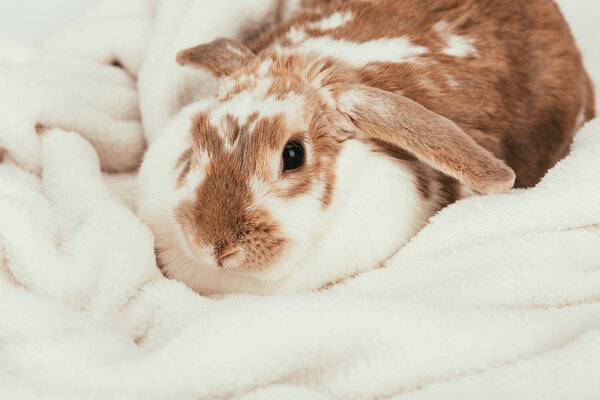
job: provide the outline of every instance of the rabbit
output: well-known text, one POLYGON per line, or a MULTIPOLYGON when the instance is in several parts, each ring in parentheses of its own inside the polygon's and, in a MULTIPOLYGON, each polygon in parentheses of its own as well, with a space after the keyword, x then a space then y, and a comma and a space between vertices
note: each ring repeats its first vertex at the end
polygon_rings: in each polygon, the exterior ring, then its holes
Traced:
POLYGON ((219 91, 214 97, 201 99, 183 108, 148 149, 139 176, 141 199, 138 212, 154 233, 157 260, 165 275, 183 282, 201 294, 243 293, 270 294, 316 290, 382 265, 414 236, 437 211, 462 198, 474 195, 487 195, 535 185, 549 168, 568 153, 573 134, 594 114, 594 94, 574 40, 558 7, 552 0, 510 0, 354 1, 309 1, 296 13, 246 45, 225 37, 178 52, 177 61, 184 68, 203 68, 219 78, 219 91))

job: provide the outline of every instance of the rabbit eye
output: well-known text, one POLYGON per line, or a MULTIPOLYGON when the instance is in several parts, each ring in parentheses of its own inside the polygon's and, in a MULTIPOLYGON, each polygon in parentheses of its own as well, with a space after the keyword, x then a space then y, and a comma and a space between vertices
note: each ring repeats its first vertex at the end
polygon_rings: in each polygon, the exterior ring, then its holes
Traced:
POLYGON ((283 152, 283 171, 293 170, 299 168, 303 163, 305 158, 305 154, 304 147, 301 142, 297 141, 289 141, 285 146, 283 152))

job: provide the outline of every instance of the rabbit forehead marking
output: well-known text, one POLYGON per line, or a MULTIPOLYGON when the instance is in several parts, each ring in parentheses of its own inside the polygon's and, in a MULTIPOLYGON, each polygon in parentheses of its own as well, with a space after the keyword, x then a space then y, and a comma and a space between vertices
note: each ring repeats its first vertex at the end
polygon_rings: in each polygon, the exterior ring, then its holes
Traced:
MULTIPOLYGON (((276 92, 272 90, 274 83, 272 79, 263 80, 259 86, 254 85, 243 88, 234 86, 231 91, 225 94, 216 107, 210 113, 211 120, 221 122, 225 120, 230 116, 237 118, 238 122, 243 125, 247 123, 250 116, 256 114, 262 117, 269 117, 282 114, 295 115, 302 114, 304 102, 304 98, 291 91, 283 91, 276 92)), ((253 128, 248 131, 252 132, 253 128)))

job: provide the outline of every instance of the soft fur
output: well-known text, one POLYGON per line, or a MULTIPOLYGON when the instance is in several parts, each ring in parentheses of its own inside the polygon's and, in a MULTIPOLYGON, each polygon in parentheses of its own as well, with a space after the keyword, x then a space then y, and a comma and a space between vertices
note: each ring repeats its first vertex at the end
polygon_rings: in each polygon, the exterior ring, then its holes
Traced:
POLYGON ((469 193, 493 194, 517 187, 531 186, 567 152, 574 132, 593 115, 594 95, 570 31, 556 5, 548 0, 518 3, 498 0, 483 3, 471 1, 398 2, 381 0, 376 2, 342 1, 310 3, 260 37, 242 43, 222 38, 178 52, 177 63, 207 70, 221 79, 217 96, 190 105, 169 125, 147 154, 141 174, 142 201, 139 213, 157 235, 157 257, 165 274, 184 282, 201 293, 237 292, 268 293, 315 289, 379 265, 409 240, 437 210, 469 193), (282 173, 281 151, 291 139, 304 143, 307 160, 299 170, 282 173), (363 227, 351 228, 354 218, 362 222, 363 227))

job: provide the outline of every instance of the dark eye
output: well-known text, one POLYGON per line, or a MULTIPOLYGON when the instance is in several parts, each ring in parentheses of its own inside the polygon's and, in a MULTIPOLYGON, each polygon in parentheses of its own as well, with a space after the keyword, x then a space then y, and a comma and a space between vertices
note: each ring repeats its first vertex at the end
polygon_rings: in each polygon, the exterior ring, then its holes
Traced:
POLYGON ((283 171, 293 170, 300 167, 304 163, 305 153, 304 148, 301 142, 297 141, 289 141, 285 146, 283 152, 283 171))

